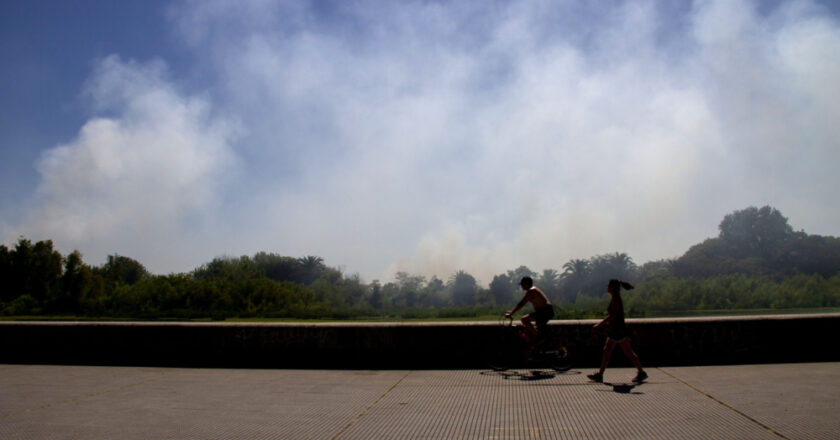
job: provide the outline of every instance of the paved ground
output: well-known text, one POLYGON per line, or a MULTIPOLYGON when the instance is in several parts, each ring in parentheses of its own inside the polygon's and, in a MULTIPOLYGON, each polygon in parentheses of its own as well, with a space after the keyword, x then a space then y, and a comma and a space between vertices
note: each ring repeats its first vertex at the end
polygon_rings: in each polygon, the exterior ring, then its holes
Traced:
POLYGON ((650 381, 638 387, 622 386, 635 372, 628 369, 608 369, 605 380, 616 385, 590 383, 581 370, 558 374, 546 371, 519 370, 501 373, 478 370, 436 371, 366 371, 246 370, 0 365, 0 439, 417 439, 578 439, 717 439, 837 439, 840 433, 840 363, 667 368, 649 369, 650 381))

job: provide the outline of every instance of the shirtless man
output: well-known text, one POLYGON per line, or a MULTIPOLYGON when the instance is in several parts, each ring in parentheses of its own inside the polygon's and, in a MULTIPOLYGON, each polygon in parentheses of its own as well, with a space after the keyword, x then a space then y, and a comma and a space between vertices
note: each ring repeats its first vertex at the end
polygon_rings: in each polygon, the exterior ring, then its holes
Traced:
POLYGON ((529 302, 534 306, 534 312, 525 315, 520 319, 524 326, 523 339, 527 342, 534 341, 540 329, 544 327, 550 319, 554 318, 554 311, 552 306, 545 293, 533 285, 533 279, 527 276, 522 278, 520 285, 525 292, 524 296, 514 308, 505 314, 505 317, 510 318, 517 311, 523 307, 529 302))

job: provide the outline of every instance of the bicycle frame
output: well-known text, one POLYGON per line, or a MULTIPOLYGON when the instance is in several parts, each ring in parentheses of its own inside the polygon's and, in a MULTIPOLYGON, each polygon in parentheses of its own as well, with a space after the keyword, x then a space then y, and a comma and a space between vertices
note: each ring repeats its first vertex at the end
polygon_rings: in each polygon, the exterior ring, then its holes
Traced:
MULTIPOLYGON (((570 369, 570 361, 569 352, 567 348, 560 344, 553 342, 547 328, 540 328, 538 336, 534 341, 527 342, 519 336, 524 330, 522 326, 513 325, 514 317, 502 316, 499 321, 506 334, 513 335, 518 342, 519 349, 530 353, 530 359, 526 359, 525 362, 544 364, 556 371, 566 371, 570 369)), ((494 366, 493 369, 500 369, 494 366)))

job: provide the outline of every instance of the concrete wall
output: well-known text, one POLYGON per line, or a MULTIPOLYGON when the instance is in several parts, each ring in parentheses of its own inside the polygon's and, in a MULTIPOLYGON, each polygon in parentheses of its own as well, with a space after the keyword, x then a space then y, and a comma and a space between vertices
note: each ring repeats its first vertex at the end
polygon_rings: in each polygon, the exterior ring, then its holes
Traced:
MULTIPOLYGON (((492 322, 424 323, 210 323, 0 322, 0 363, 24 363, 275 368, 369 368, 373 369, 484 368, 489 360, 501 353, 518 356, 521 348, 517 337, 510 331, 492 322)), ((646 366, 839 361, 840 355, 828 342, 840 333, 840 314, 761 316, 725 318, 629 319, 633 347, 646 366)), ((593 320, 577 321, 551 321, 549 341, 563 344, 570 349, 576 367, 592 367, 598 365, 605 336, 592 333, 593 320)), ((617 349, 611 365, 628 365, 624 356, 617 349)))

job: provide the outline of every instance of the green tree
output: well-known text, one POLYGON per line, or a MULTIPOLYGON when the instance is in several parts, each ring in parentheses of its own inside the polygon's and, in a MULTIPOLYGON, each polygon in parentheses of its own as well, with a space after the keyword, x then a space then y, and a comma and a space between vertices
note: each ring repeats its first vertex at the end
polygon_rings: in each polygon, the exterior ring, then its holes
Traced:
POLYGON ((371 293, 370 298, 368 302, 374 309, 380 310, 384 308, 385 304, 384 296, 382 291, 382 287, 379 280, 374 280, 370 285, 371 293))
POLYGON ((735 258, 754 257, 773 257, 777 249, 786 243, 793 235, 793 229, 788 223, 788 219, 781 214, 778 210, 769 206, 759 208, 751 207, 726 215, 719 225, 719 237, 726 246, 730 256, 735 258))
POLYGON ((492 297, 493 297, 496 305, 504 306, 512 302, 514 298, 512 286, 513 284, 510 277, 506 274, 495 275, 489 286, 489 290, 492 297))
POLYGON ((537 278, 538 274, 527 267, 523 265, 513 270, 508 270, 507 275, 511 282, 514 289, 519 289, 519 284, 522 278, 527 276, 533 279, 537 278))
POLYGON ((64 271, 61 277, 61 294, 56 296, 53 306, 56 310, 77 313, 82 313, 87 306, 94 306, 86 303, 96 299, 94 297, 97 292, 91 291, 94 287, 92 270, 84 262, 80 253, 76 250, 71 253, 65 258, 64 265, 64 271))
POLYGON ((311 284, 320 277, 325 268, 324 261, 321 257, 313 256, 306 256, 299 259, 302 273, 302 277, 299 281, 305 284, 311 284))
POLYGON ((432 276, 422 290, 420 297, 420 304, 425 307, 445 307, 449 304, 449 299, 446 288, 445 283, 436 276, 432 276))
POLYGON ((411 275, 406 272, 399 271, 396 275, 397 282, 399 287, 399 298, 398 303, 406 307, 415 307, 417 303, 422 287, 426 283, 425 276, 411 275))
POLYGON ((775 273, 780 273, 786 275, 792 275, 798 272, 808 274, 819 274, 824 277, 830 277, 840 272, 840 238, 809 235, 797 232, 780 253, 779 257, 774 260, 773 268, 775 273))
POLYGON ((128 257, 115 254, 108 256, 105 264, 97 270, 105 280, 115 282, 132 285, 150 276, 145 267, 138 261, 128 257))
POLYGON ((53 295, 60 291, 60 278, 62 271, 62 255, 53 249, 53 244, 51 240, 39 241, 33 245, 27 240, 21 239, 15 250, 18 255, 12 257, 16 261, 17 268, 23 276, 23 292, 30 295, 40 304, 43 304, 53 295))
POLYGON ((561 289, 561 300, 570 303, 574 303, 580 293, 584 290, 590 279, 592 267, 589 260, 579 259, 572 259, 563 265, 563 281, 561 289))
POLYGON ((654 279, 652 278, 665 278, 673 275, 674 269, 675 259, 663 259, 644 263, 639 269, 639 281, 654 279))
POLYGON ((568 278, 574 279, 578 279, 582 280, 589 276, 590 269, 590 265, 588 260, 580 259, 573 259, 563 265, 564 270, 563 275, 568 278))
POLYGON ((453 301, 456 306, 464 306, 474 304, 476 300, 476 295, 478 291, 478 287, 476 279, 473 276, 462 270, 459 270, 450 277, 450 285, 452 292, 453 301))
POLYGON ((538 276, 534 283, 552 300, 556 300, 559 299, 560 291, 560 285, 561 277, 558 271, 553 269, 544 269, 538 276))
POLYGON ((637 267, 632 258, 628 254, 616 252, 616 253, 606 255, 605 258, 615 275, 609 278, 628 279, 635 278, 637 267))
POLYGON ((285 281, 300 282, 303 277, 303 269, 301 259, 270 253, 260 252, 254 255, 253 260, 255 268, 274 281, 285 281))
POLYGON ((0 245, 0 281, 0 302, 7 302, 13 300, 16 296, 22 294, 15 287, 15 277, 13 261, 13 257, 8 247, 4 245, 0 245))

